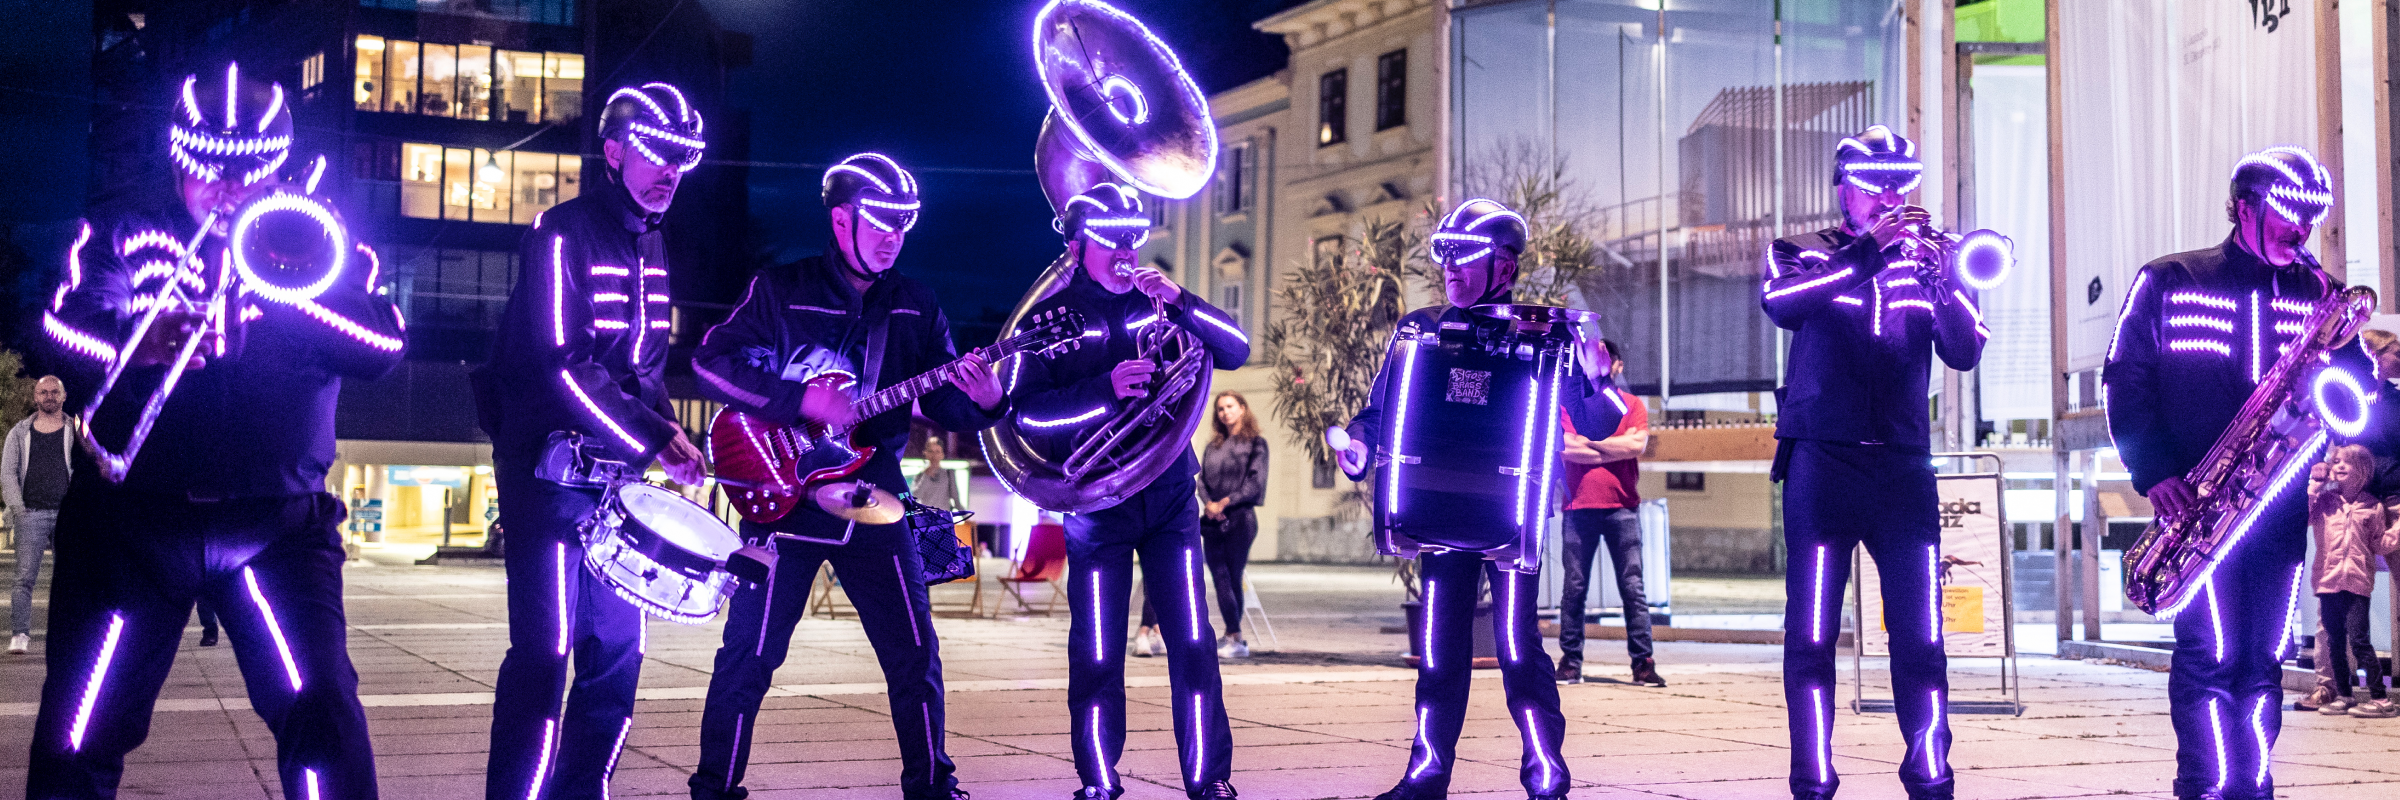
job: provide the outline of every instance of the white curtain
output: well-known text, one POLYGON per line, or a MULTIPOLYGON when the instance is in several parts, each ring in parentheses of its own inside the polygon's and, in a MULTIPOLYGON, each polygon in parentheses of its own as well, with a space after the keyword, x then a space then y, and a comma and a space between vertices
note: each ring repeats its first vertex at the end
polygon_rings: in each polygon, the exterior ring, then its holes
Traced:
POLYGON ((2292 2, 2270 30, 2249 3, 2176 0, 2059 0, 2061 35, 2051 54, 2050 67, 2062 70, 2064 147, 2068 348, 2067 371, 2100 367, 2127 287, 2139 266, 2162 255, 2213 246, 2231 229, 2224 212, 2230 170, 2246 154, 2275 145, 2317 146, 2313 3, 2292 2))
POLYGON ((1975 67, 1972 77, 1973 219, 1962 221, 1961 227, 1989 228, 2013 239, 2018 265, 2002 285, 1982 294, 1984 314, 1993 333, 1979 367, 1983 416, 1990 420, 2048 419, 2051 409, 2049 375, 2049 308, 2047 91, 2045 67, 2029 65, 1987 65, 1975 67))

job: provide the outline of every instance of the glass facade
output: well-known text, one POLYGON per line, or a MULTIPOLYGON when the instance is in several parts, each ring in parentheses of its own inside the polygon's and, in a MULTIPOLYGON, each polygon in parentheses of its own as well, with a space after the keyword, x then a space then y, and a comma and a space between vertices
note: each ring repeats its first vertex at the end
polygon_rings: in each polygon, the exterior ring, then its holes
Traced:
POLYGON ((581 160, 579 156, 519 151, 495 151, 420 143, 403 143, 400 148, 400 213, 404 217, 530 225, 539 213, 579 194, 581 160))
POLYGON ((356 40, 354 103, 359 110, 521 123, 565 122, 580 117, 584 61, 580 54, 499 50, 486 45, 426 43, 361 34, 356 40))
POLYGON ((413 12, 428 12, 564 26, 578 25, 578 3, 574 0, 359 0, 359 6, 367 8, 382 8, 413 12))
POLYGON ((1770 390, 1778 379, 1776 330, 1757 306, 1763 250, 1772 238, 1834 224, 1830 156, 1838 139, 1888 117, 1877 109, 1887 70, 1886 0, 1556 0, 1556 37, 1551 37, 1548 0, 1483 3, 1457 12, 1451 59, 1456 163, 1465 196, 1500 196, 1529 170, 1559 169, 1574 221, 1593 234, 1603 267, 1582 286, 1583 299, 1627 352, 1627 381, 1638 394, 1660 394, 1662 369, 1672 395, 1770 390), (1776 7, 1781 6, 1782 44, 1776 39, 1776 7))

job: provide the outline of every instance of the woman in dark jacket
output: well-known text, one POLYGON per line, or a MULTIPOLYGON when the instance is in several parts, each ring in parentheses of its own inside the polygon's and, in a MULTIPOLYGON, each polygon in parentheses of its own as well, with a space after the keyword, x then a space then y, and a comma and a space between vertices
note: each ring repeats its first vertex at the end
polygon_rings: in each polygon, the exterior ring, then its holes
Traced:
MULTIPOLYGON (((1243 576, 1257 531, 1254 509, 1263 500, 1270 450, 1243 395, 1228 390, 1215 396, 1212 420, 1214 435, 1204 451, 1198 485, 1202 507, 1201 536, 1225 629, 1217 645, 1221 657, 1248 658, 1249 649, 1241 631, 1243 613, 1243 576)), ((1131 652, 1144 657, 1161 651, 1149 604, 1145 602, 1140 629, 1131 652)))

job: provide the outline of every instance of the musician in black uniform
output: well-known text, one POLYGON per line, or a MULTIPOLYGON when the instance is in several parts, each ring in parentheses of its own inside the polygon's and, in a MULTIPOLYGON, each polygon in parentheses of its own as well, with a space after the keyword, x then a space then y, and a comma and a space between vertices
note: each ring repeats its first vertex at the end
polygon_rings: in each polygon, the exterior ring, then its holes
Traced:
MULTIPOLYGON (((2273 365, 2315 305, 2341 286, 2306 253, 2306 240, 2332 207, 2331 181, 2326 171, 2303 149, 2278 147, 2247 156, 2234 170, 2227 212, 2234 230, 2217 246, 2158 258, 2135 273, 2103 372, 2111 433, 2136 487, 2164 518, 2193 509, 2199 500, 2184 479, 2237 417, 2263 371, 2273 365)), ((2302 473, 2284 482, 2284 491, 2264 500, 2183 607, 2172 609, 2177 641, 2169 678, 2170 714, 2178 739, 2175 793, 2180 798, 2273 798, 2269 758, 2281 724, 2280 668, 2302 579, 2308 535, 2302 473)), ((2360 386, 2371 386, 2370 367, 2356 346, 2335 349, 2336 368, 2351 369, 2360 386)), ((2303 472, 2316 455, 2303 453, 2292 460, 2303 472)))
MULTIPOLYGON (((1572 782, 1561 752, 1565 724, 1551 662, 1537 626, 1538 573, 1513 572, 1479 552, 1427 549, 1417 556, 1424 600, 1423 641, 1417 646, 1420 663, 1416 692, 1416 734, 1407 768, 1400 782, 1377 800, 1436 800, 1447 797, 1472 679, 1474 613, 1484 580, 1489 580, 1495 598, 1492 624, 1502 655, 1501 672, 1509 711, 1525 742, 1519 777, 1530 798, 1564 798, 1572 782)), ((1471 325, 1469 309, 1481 305, 1510 303, 1527 232, 1522 216, 1491 200, 1475 199, 1462 204, 1444 217, 1432 236, 1431 249, 1442 266, 1447 307, 1418 308, 1400 319, 1395 336, 1413 336, 1447 327, 1471 325)), ((1348 446, 1337 451, 1340 465, 1353 480, 1364 479, 1371 442, 1385 442, 1384 411, 1403 390, 1389 363, 1378 374, 1368 403, 1347 426, 1348 446)))
POLYGON ((1790 784, 1795 799, 1831 798, 1840 784, 1830 757, 1836 695, 1834 658, 1852 550, 1863 544, 1878 564, 1898 719, 1908 749, 1898 772, 1910 798, 1950 798, 1955 780, 1948 766, 1947 683, 1936 567, 1940 562, 1940 535, 1926 398, 1933 356, 1953 370, 1974 369, 1987 338, 1973 287, 1943 277, 1952 266, 1946 237, 1926 234, 1931 216, 1903 201, 1922 177, 1913 142, 1878 125, 1837 145, 1835 179, 1843 225, 1774 241, 1761 305, 1776 325, 1792 332, 1785 386, 1780 390, 1774 479, 1785 481, 1784 523, 1789 549, 1783 676, 1792 746, 1790 784))
POLYGON ((576 526, 598 507, 603 491, 536 478, 536 464, 577 446, 590 458, 620 463, 631 478, 655 459, 675 482, 694 486, 706 478, 702 454, 687 438, 669 406, 663 371, 672 320, 663 220, 682 175, 698 164, 704 149, 701 115, 668 83, 619 88, 605 105, 599 126, 607 181, 544 212, 522 242, 519 280, 505 309, 490 363, 474 374, 479 413, 492 440, 500 519, 507 527, 506 563, 511 642, 497 678, 486 793, 491 800, 601 798, 630 726, 641 665, 645 615, 583 566, 584 547, 576 526))
MULTIPOLYGON (((1167 645, 1179 763, 1189 797, 1230 798, 1231 739, 1201 575, 1205 570, 1195 486, 1198 464, 1186 445, 1181 459, 1140 491, 1108 509, 1066 516, 1071 621, 1069 703, 1080 800, 1105 800, 1124 793, 1117 769, 1125 737, 1124 649, 1134 554, 1139 552, 1147 596, 1160 613, 1167 645)), ((1236 369, 1247 361, 1250 343, 1227 314, 1177 285, 1155 267, 1134 267, 1137 250, 1148 237, 1151 224, 1136 192, 1105 182, 1069 200, 1058 222, 1078 271, 1056 294, 1027 309, 1028 316, 1063 307, 1078 310, 1097 333, 1078 350, 1024 356, 1009 379, 1021 431, 1042 446, 1065 442, 1149 396, 1157 363, 1137 356, 1139 335, 1149 325, 1174 325, 1197 337, 1217 369, 1236 369)))
MULTIPOLYGON (((976 355, 958 357, 947 321, 929 288, 892 270, 920 208, 916 180, 889 157, 865 152, 827 170, 821 189, 834 233, 827 253, 759 272, 730 318, 703 336, 693 364, 704 393, 743 413, 784 426, 814 421, 837 427, 862 425, 852 439, 877 448, 855 477, 897 495, 908 490, 898 462, 909 435, 909 403, 859 422, 850 401, 933 370, 946 370, 948 385, 921 396, 924 413, 949 430, 968 431, 991 426, 1006 411, 1005 394, 991 368, 976 355), (857 381, 850 393, 818 380, 836 372, 857 381)), ((883 666, 901 756, 903 793, 912 800, 964 798, 945 750, 942 672, 920 554, 908 529, 899 523, 854 526, 803 499, 789 514, 771 523, 742 522, 743 537, 777 551, 776 565, 763 583, 740 585, 732 599, 701 722, 701 758, 688 784, 696 800, 746 797, 741 784, 762 700, 784 659, 794 627, 805 612, 818 565, 831 561, 883 666)))
POLYGON ((126 754, 142 743, 196 597, 221 610, 253 706, 274 736, 283 797, 374 798, 377 790, 371 747, 349 655, 342 598, 342 504, 324 489, 335 454, 334 413, 343 379, 374 380, 398 364, 404 345, 398 313, 378 291, 374 253, 354 241, 334 217, 287 187, 265 200, 292 151, 291 98, 281 86, 247 80, 233 64, 183 79, 166 148, 179 173, 181 200, 162 213, 129 212, 82 228, 67 258, 67 276, 42 320, 70 383, 93 388, 119 359, 131 360, 90 425, 93 438, 113 456, 77 465, 59 513, 45 678, 31 746, 25 796, 42 799, 115 797, 126 754), (327 247, 299 265, 270 266, 254 246, 237 261, 229 244, 238 215, 279 207, 317 219, 327 247), (156 391, 170 392, 154 426, 129 465, 122 461, 143 403, 156 391), (197 302, 160 313, 140 343, 130 341, 139 320, 172 283, 197 302), (205 337, 178 382, 164 389, 166 369, 192 336, 205 337), (222 315, 204 312, 219 288, 227 290, 222 315))

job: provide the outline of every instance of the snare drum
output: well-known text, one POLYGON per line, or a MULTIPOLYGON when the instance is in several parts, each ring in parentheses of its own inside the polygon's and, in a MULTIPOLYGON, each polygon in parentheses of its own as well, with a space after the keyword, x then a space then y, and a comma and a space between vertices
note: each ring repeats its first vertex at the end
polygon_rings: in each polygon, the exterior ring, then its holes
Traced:
POLYGON ((743 545, 735 532, 703 507, 670 490, 643 483, 629 483, 611 489, 598 510, 582 525, 586 568, 623 597, 650 614, 678 623, 699 624, 714 617, 734 587, 735 578, 723 568, 727 557, 743 545))
POLYGON ((1553 502, 1562 392, 1579 390, 1573 370, 1573 323, 1586 313, 1544 306, 1482 306, 1468 315, 1466 324, 1396 336, 1384 369, 1398 371, 1382 425, 1388 440, 1376 444, 1379 474, 1375 505, 1378 550, 1387 555, 1413 557, 1428 550, 1478 552, 1510 571, 1538 572, 1553 502))

